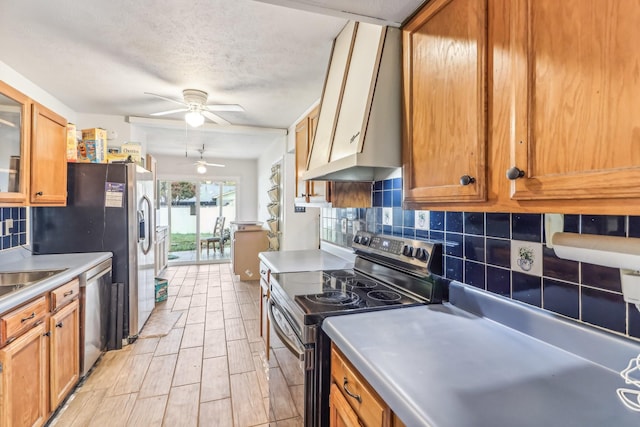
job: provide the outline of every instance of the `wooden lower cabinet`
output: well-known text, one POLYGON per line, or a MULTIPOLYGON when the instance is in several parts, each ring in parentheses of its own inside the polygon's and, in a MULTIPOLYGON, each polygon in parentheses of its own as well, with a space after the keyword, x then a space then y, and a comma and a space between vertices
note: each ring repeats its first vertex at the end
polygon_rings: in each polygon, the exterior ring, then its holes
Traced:
POLYGON ((80 352, 79 333, 79 303, 77 299, 59 311, 51 316, 49 320, 50 334, 50 400, 52 409, 57 407, 71 391, 79 379, 79 356, 80 352))
POLYGON ((336 347, 332 343, 331 358, 331 376, 332 382, 330 392, 330 427, 336 427, 404 427, 403 423, 393 413, 390 408, 336 347))
POLYGON ((48 361, 47 352, 48 340, 46 336, 47 328, 47 322, 42 322, 0 350, 0 363, 2 364, 0 398, 0 426, 4 427, 41 426, 46 422, 48 415, 47 391, 48 387, 48 361))

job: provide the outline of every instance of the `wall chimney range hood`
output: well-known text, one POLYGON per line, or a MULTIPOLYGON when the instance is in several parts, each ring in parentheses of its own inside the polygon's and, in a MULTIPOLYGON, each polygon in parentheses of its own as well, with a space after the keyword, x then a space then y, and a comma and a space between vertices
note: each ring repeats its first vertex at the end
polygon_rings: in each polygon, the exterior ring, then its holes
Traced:
POLYGON ((317 127, 307 163, 307 170, 302 176, 304 180, 329 181, 372 181, 383 178, 401 165, 401 92, 401 34, 400 29, 350 21, 335 40, 323 91, 317 127))

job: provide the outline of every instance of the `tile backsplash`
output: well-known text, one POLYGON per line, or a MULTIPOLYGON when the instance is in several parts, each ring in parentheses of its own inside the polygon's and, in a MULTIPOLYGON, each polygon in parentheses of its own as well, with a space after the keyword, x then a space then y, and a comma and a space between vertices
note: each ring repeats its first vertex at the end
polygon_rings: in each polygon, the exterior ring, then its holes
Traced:
POLYGON ((0 237, 0 250, 4 250, 26 244, 27 228, 27 208, 23 207, 4 208, 0 208, 1 215, 0 230, 2 237, 0 237), (13 220, 13 224, 11 228, 6 227, 7 219, 13 220))
MULTIPOLYGON (((443 243, 443 269, 446 277, 554 312, 563 316, 636 339, 640 339, 640 312, 633 306, 624 302, 618 269, 560 259, 544 243, 544 214, 423 211, 402 210, 402 178, 374 182, 372 197, 373 208, 323 208, 321 216, 321 239, 349 248, 354 232, 359 229, 413 239, 439 241, 443 243)), ((582 215, 564 215, 564 232, 630 237, 640 237, 640 216, 582 215)))

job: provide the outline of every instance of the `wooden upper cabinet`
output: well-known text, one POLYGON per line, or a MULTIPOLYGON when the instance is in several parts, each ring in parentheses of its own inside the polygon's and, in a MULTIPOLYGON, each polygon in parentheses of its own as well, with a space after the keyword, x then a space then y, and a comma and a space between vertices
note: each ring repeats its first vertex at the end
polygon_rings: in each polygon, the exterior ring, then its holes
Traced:
POLYGON ((30 199, 31 205, 66 205, 67 172, 66 159, 66 132, 67 120, 50 110, 34 102, 33 109, 31 156, 31 176, 30 199))
POLYGON ((31 116, 31 103, 30 99, 0 80, 0 171, 0 205, 26 205, 29 171, 29 161, 28 163, 31 116))
POLYGON ((488 126, 487 121, 487 77, 488 9, 487 0, 432 0, 403 27, 404 119, 403 155, 405 208, 416 208, 431 202, 465 202, 486 200, 487 194, 486 159, 488 126))
POLYGON ((523 176, 514 180, 511 185, 511 197, 517 200, 623 198, 640 197, 640 90, 640 51, 637 46, 640 35, 640 7, 637 3, 614 0, 519 0, 512 4, 514 18, 512 28, 513 64, 515 87, 513 102, 515 113, 514 137, 511 142, 511 164, 524 172, 523 176))
POLYGON ((306 165, 311 141, 310 136, 311 133, 310 128, 309 118, 305 117, 295 126, 295 153, 296 157, 295 162, 296 175, 295 188, 295 198, 305 198, 305 201, 308 201, 309 191, 309 182, 302 179, 302 175, 306 170, 306 165))

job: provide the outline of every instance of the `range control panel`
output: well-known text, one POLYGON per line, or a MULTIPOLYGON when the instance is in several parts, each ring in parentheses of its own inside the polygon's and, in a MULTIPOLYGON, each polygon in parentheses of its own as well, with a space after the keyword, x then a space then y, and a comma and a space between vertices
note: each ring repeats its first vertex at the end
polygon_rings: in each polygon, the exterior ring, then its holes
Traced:
POLYGON ((357 251, 364 253, 371 253, 383 256, 407 263, 422 267, 426 265, 429 266, 435 257, 441 257, 441 245, 437 243, 407 239, 390 236, 376 234, 363 231, 358 231, 353 239, 352 246, 357 251))

